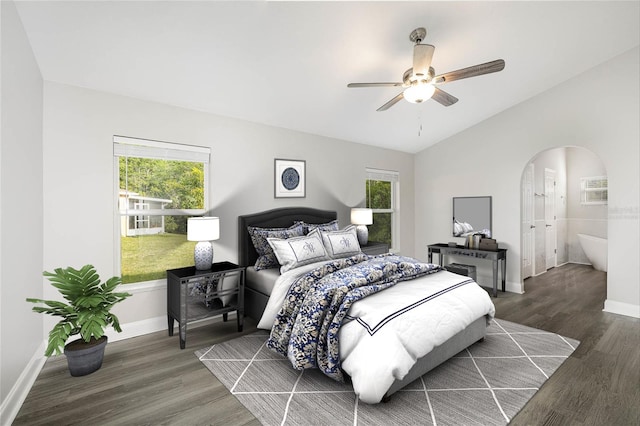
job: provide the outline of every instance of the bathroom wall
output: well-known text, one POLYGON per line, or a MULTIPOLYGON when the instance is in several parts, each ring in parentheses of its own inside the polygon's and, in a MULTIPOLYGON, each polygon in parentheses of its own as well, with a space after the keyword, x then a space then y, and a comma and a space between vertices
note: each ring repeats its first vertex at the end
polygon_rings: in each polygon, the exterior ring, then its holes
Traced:
POLYGON ((569 263, 590 263, 583 251, 577 237, 578 233, 587 234, 607 239, 607 214, 608 204, 588 205, 581 204, 580 179, 584 177, 601 176, 606 176, 607 172, 600 158, 589 150, 577 147, 568 147, 567 152, 567 189, 568 241, 569 263))
POLYGON ((577 237, 578 233, 587 234, 607 238, 607 205, 581 205, 580 179, 584 177, 601 176, 606 176, 607 172, 600 158, 589 150, 579 147, 562 147, 548 150, 540 153, 530 162, 534 164, 534 191, 536 195, 534 199, 535 211, 535 266, 534 275, 543 273, 553 265, 546 265, 545 204, 548 197, 545 193, 544 179, 545 169, 551 169, 556 171, 556 188, 555 192, 557 237, 557 266, 566 263, 590 263, 583 251, 577 237))

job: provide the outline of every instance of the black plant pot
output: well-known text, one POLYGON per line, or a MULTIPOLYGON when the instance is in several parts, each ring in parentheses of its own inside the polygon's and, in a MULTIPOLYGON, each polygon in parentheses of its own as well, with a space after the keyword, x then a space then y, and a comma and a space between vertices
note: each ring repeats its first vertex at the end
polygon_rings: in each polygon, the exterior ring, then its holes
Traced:
POLYGON ((104 336, 99 339, 91 339, 88 343, 81 339, 75 340, 65 345, 64 352, 67 358, 68 366, 71 376, 77 377, 87 375, 96 371, 101 367, 107 342, 107 336, 104 336))

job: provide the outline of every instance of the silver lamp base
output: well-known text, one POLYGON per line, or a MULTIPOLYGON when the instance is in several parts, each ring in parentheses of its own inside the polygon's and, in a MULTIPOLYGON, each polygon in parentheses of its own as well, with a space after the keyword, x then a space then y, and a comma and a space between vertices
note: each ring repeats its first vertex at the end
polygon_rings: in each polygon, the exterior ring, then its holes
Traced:
POLYGON ((212 268, 213 258, 213 247, 210 241, 203 241, 196 244, 194 252, 194 256, 195 266, 197 270, 208 270, 212 268))
POLYGON ((358 241, 361 247, 362 246, 366 246, 368 243, 368 227, 365 225, 356 225, 356 230, 358 241))

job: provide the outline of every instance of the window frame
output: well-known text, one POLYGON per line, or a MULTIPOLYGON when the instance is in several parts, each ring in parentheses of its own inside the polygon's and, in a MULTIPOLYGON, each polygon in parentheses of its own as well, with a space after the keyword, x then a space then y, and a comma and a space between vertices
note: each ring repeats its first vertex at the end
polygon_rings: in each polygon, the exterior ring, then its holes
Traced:
MULTIPOLYGON (((373 180, 390 182, 391 194, 391 208, 387 209, 372 209, 373 213, 391 213, 391 245, 389 250, 395 252, 399 251, 400 243, 400 175, 398 171, 369 168, 365 168, 365 185, 367 185, 369 180, 373 180)), ((370 206, 370 200, 365 200, 365 206, 370 206)))
MULTIPOLYGON (((122 277, 121 258, 121 217, 152 216, 204 216, 210 209, 210 190, 209 179, 211 155, 210 157, 210 148, 198 146, 151 140, 115 135, 113 139, 113 173, 114 203, 114 226, 113 230, 114 240, 114 274, 122 277), (119 159, 122 156, 203 163, 204 179, 204 204, 202 209, 152 209, 146 208, 121 211, 119 207, 120 188, 119 159)), ((129 292, 149 291, 166 285, 166 279, 160 279, 124 284, 129 292)))
POLYGON ((584 177, 580 178, 580 201, 581 205, 608 205, 608 176, 591 176, 589 177, 584 177), (599 200, 588 200, 587 194, 597 192, 606 193, 606 199, 602 199, 603 197, 599 200), (605 187, 590 188, 588 187, 590 182, 601 182, 603 181, 607 182, 605 187))

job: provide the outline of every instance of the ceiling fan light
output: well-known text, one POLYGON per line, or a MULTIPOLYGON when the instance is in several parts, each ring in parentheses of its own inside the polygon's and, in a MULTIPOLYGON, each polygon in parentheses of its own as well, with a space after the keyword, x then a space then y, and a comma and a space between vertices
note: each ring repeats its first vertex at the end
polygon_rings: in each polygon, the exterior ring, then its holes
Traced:
POLYGON ((413 85, 404 90, 403 95, 406 100, 412 103, 420 103, 431 98, 435 91, 435 87, 431 84, 416 84, 418 85, 413 85))

